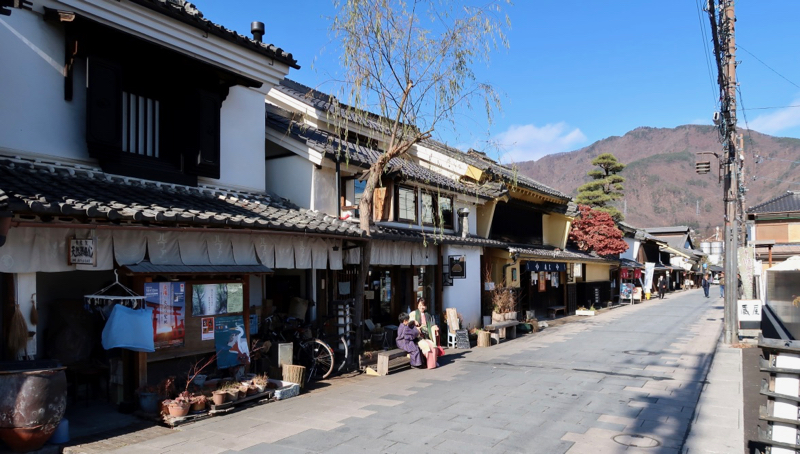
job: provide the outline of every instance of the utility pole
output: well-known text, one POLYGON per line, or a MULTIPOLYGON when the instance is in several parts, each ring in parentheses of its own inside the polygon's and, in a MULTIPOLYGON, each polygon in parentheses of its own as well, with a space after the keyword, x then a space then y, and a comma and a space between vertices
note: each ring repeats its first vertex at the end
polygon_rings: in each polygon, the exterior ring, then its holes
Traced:
POLYGON ((716 20, 716 8, 714 0, 708 0, 708 9, 718 73, 718 82, 720 87, 721 119, 719 124, 723 146, 723 151, 720 159, 724 178, 724 200, 725 206, 723 230, 725 248, 724 255, 724 271, 726 275, 726 283, 724 297, 724 343, 730 344, 738 340, 737 303, 738 297, 738 271, 737 260, 740 231, 739 227, 740 203, 744 190, 739 186, 740 162, 738 149, 739 139, 736 128, 736 96, 735 23, 734 0, 719 0, 720 19, 716 20))

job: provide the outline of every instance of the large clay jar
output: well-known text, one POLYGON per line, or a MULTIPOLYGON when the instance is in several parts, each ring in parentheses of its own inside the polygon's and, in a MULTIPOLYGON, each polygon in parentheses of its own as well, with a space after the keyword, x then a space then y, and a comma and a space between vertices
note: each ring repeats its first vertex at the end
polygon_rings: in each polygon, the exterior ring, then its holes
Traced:
POLYGON ((67 394, 67 384, 64 369, 57 361, 35 361, 5 362, 0 363, 0 439, 13 450, 19 452, 26 452, 40 449, 57 428, 66 410, 67 394))

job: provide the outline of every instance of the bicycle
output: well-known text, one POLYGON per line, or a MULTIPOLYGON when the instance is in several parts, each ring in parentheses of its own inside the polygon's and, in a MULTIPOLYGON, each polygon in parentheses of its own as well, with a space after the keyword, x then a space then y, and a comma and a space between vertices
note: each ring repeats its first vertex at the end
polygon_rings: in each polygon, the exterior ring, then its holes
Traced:
POLYGON ((318 337, 322 329, 318 329, 315 337, 311 331, 311 325, 303 324, 301 320, 289 317, 285 320, 281 320, 273 314, 265 318, 265 328, 269 341, 287 342, 291 341, 295 347, 293 353, 293 358, 297 364, 306 367, 306 384, 312 380, 319 380, 328 378, 332 374, 334 366, 334 353, 330 346, 318 337), (301 323, 296 326, 290 326, 281 330, 273 329, 277 319, 284 323, 301 323), (291 331, 291 338, 289 339, 283 334, 291 331))

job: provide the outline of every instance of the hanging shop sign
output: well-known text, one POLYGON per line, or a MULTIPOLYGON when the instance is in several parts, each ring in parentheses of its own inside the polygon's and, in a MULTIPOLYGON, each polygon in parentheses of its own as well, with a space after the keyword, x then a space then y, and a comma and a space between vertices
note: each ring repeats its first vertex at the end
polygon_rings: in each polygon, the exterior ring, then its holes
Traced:
POLYGON ((544 272, 539 272, 538 275, 538 291, 543 293, 546 289, 546 273, 544 272))
POLYGON ((464 255, 456 255, 454 256, 449 256, 449 274, 451 279, 466 279, 466 260, 464 255))
POLYGON ((620 271, 620 278, 623 279, 631 279, 631 274, 630 272, 631 270, 627 268, 622 268, 620 271))
POLYGON ((145 283, 145 303, 153 309, 154 344, 155 349, 174 347, 180 347, 184 345, 185 337, 185 282, 164 282, 160 283, 145 283))
POLYGON ((243 311, 244 292, 242 283, 224 283, 220 284, 202 284, 192 285, 192 316, 210 316, 229 313, 237 313, 243 311))
POLYGON ((638 268, 633 270, 633 278, 636 279, 641 279, 642 277, 642 270, 638 268))
POLYGON ((97 266, 97 238, 70 238, 68 245, 68 252, 67 256, 68 260, 68 265, 86 265, 97 266))
POLYGON ((738 322, 760 322, 762 319, 762 315, 761 300, 738 300, 738 322))
POLYGON ((243 315, 236 315, 234 316, 228 316, 216 317, 214 337, 215 341, 215 349, 217 352, 217 364, 218 368, 229 368, 249 364, 249 350, 245 333, 243 315))
POLYGON ((567 272, 567 267, 565 262, 548 262, 532 261, 528 261, 526 265, 528 271, 537 272, 543 271, 544 272, 567 272))

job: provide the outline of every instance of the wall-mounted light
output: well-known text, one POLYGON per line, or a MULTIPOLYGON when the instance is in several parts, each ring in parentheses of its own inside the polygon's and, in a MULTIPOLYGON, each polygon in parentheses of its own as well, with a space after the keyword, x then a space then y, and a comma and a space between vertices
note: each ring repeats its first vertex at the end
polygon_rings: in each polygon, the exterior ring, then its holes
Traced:
POLYGON ((6 237, 10 228, 12 219, 12 212, 0 212, 0 247, 2 247, 6 241, 6 237))

